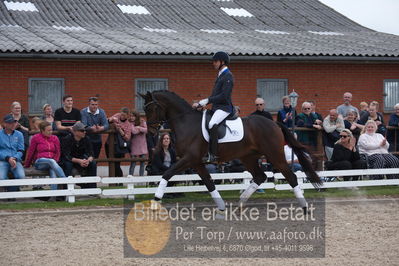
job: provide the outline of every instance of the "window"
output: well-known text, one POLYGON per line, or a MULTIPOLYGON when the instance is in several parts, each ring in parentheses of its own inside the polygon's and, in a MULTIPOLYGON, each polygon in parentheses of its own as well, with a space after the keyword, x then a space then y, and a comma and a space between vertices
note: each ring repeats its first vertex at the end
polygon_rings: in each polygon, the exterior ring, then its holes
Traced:
POLYGON ((287 95, 288 87, 288 79, 258 79, 257 82, 257 95, 265 100, 265 104, 266 106, 265 110, 273 112, 277 112, 278 110, 282 108, 282 104, 281 99, 284 95, 287 95))
POLYGON ((62 98, 64 94, 64 79, 60 78, 29 78, 29 114, 34 115, 42 115, 43 113, 42 108, 44 104, 51 104, 53 111, 62 106, 62 98))
POLYGON ((399 79, 388 79, 384 80, 384 97, 385 95, 384 102, 384 111, 393 111, 396 104, 399 103, 399 79))
POLYGON ((136 79, 135 82, 136 94, 135 92, 136 97, 135 106, 137 111, 142 112, 144 112, 143 107, 144 103, 144 99, 138 95, 138 93, 145 94, 149 91, 150 92, 152 92, 158 90, 167 90, 168 88, 168 80, 166 79, 136 79))

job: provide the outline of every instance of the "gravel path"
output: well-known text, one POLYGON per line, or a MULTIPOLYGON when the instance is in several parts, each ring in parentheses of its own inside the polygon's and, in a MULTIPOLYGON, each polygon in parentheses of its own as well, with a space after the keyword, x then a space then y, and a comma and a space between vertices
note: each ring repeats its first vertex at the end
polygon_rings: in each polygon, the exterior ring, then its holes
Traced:
POLYGON ((0 210, 0 265, 158 265, 201 265, 205 264, 224 265, 240 265, 247 263, 254 265, 365 265, 398 265, 399 259, 398 231, 399 225, 399 199, 390 198, 386 199, 339 201, 326 203, 326 258, 314 259, 272 259, 268 258, 254 259, 158 259, 151 258, 141 259, 123 258, 123 217, 121 209, 109 210, 97 209, 70 211, 52 211, 18 212, 11 214, 0 210))

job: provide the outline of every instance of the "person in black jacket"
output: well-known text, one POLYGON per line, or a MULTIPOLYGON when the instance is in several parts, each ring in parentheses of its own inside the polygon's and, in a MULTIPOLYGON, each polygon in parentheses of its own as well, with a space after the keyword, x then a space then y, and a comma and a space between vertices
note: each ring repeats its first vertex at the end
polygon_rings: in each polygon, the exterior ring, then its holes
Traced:
MULTIPOLYGON (((72 135, 68 135, 62 139, 61 144, 61 164, 63 169, 66 176, 71 176, 73 168, 77 169, 82 176, 97 176, 97 169, 96 164, 94 160, 93 148, 90 139, 86 135, 86 126, 80 122, 76 122, 72 127, 72 135)), ((82 184, 81 187, 84 188, 91 188, 96 187, 96 184, 92 183, 90 184, 82 184)))
POLYGON ((264 110, 265 106, 265 103, 263 99, 258 97, 258 98, 255 99, 256 112, 255 110, 251 115, 260 115, 273 121, 273 119, 272 115, 268 112, 264 110))
MULTIPOLYGON (((176 153, 171 143, 171 137, 169 133, 165 132, 160 137, 156 147, 154 151, 153 157, 151 163, 151 168, 150 175, 162 175, 170 168, 176 163, 176 153)), ((174 198, 183 196, 183 193, 170 193, 164 195, 164 198, 174 198)), ((173 182, 169 181, 167 186, 173 186, 177 184, 177 182, 173 182)))
MULTIPOLYGON (((328 170, 343 170, 358 169, 362 169, 366 168, 366 162, 360 158, 359 152, 356 148, 356 138, 352 134, 352 132, 348 129, 343 129, 340 133, 340 139, 335 143, 333 152, 331 160, 327 166, 328 170)), ((345 181, 349 181, 351 177, 346 175, 344 178, 345 181)), ((357 176, 352 179, 357 180, 358 178, 357 176)))
POLYGON ((198 104, 194 104, 193 107, 204 106, 211 103, 213 114, 209 124, 210 135, 208 156, 204 160, 205 163, 215 163, 218 159, 217 155, 218 133, 218 125, 226 118, 230 115, 234 115, 235 111, 231 97, 234 84, 233 76, 228 67, 230 62, 230 58, 228 54, 224 52, 217 52, 212 57, 214 69, 218 71, 218 75, 210 97, 199 101, 198 104))
POLYGON ((366 121, 372 120, 376 122, 378 128, 377 129, 377 133, 379 133, 383 135, 384 136, 386 136, 387 132, 387 130, 384 122, 384 118, 382 113, 378 112, 378 105, 376 104, 370 104, 368 112, 368 114, 363 115, 358 123, 364 125, 368 122, 366 121))
POLYGON ((160 137, 157 145, 154 151, 153 157, 151 163, 152 167, 151 172, 152 175, 162 175, 167 170, 174 164, 176 163, 176 153, 174 149, 171 144, 171 139, 169 133, 163 133, 160 137))

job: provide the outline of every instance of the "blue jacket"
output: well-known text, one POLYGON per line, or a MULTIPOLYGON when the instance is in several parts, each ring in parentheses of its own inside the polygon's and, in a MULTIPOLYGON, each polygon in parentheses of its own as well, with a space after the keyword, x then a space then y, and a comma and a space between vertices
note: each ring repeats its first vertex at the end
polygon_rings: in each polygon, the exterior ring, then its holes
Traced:
MULTIPOLYGON (((92 125, 104 126, 104 130, 108 130, 109 126, 108 120, 105 113, 103 109, 99 108, 96 114, 92 114, 91 112, 88 112, 88 107, 87 107, 81 110, 81 122, 87 126, 91 127, 92 125)), ((101 142, 101 134, 90 134, 90 130, 88 130, 88 136, 91 141, 97 143, 101 142)))
POLYGON ((3 161, 8 161, 8 157, 13 157, 17 159, 17 161, 21 161, 22 156, 24 151, 24 139, 23 135, 20 131, 14 130, 11 135, 7 135, 4 130, 0 130, 0 160, 3 161))
POLYGON ((278 111, 277 116, 277 121, 283 123, 286 127, 291 128, 293 125, 293 119, 287 119, 286 123, 285 121, 284 123, 283 121, 288 113, 293 113, 293 109, 290 105, 288 108, 284 107, 278 111))
POLYGON ((208 99, 210 104, 212 102, 212 110, 215 111, 219 109, 232 114, 234 113, 234 109, 231 98, 232 90, 234 85, 234 81, 233 76, 229 69, 227 69, 216 79, 214 87, 212 91, 212 95, 208 99))
MULTIPOLYGON (((395 145, 395 130, 397 131, 399 129, 394 129, 394 130, 390 129, 392 130, 388 130, 387 135, 387 139, 390 144, 389 150, 392 151, 399 151, 399 132, 397 132, 396 139, 396 148, 395 145)), ((397 127, 399 123, 399 116, 394 113, 390 115, 390 118, 388 124, 389 126, 393 126, 397 127)))
POLYGON ((390 126, 398 126, 399 124, 399 116, 397 115, 395 114, 397 113, 394 113, 390 115, 390 118, 388 124, 390 126))

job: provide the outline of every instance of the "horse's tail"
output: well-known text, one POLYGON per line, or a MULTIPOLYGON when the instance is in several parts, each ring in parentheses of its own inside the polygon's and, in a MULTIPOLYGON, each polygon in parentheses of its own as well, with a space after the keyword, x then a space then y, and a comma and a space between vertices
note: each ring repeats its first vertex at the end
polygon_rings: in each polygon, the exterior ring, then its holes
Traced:
POLYGON ((276 122, 281 129, 283 133, 285 140, 289 146, 293 149, 294 153, 297 155, 299 162, 301 165, 307 177, 313 185, 315 188, 319 188, 322 184, 322 182, 320 178, 316 172, 314 171, 307 148, 298 141, 296 139, 294 136, 286 126, 279 122, 276 122))

